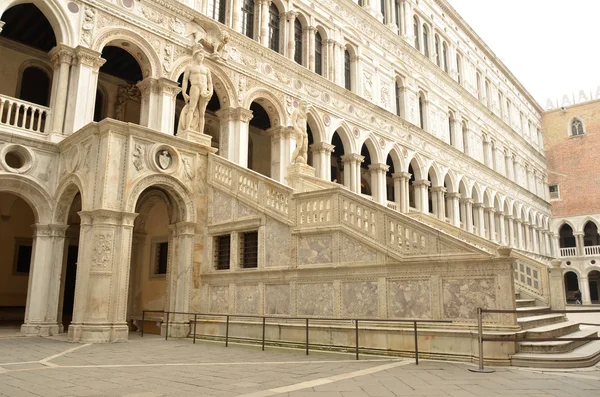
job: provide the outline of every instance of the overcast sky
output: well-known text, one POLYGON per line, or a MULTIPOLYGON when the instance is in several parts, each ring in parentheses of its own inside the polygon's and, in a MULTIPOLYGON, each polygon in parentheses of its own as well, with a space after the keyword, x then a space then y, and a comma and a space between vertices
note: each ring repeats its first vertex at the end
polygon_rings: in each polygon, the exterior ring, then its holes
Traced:
POLYGON ((447 0, 487 44, 496 55, 512 72, 544 109, 548 98, 555 100, 561 98, 563 94, 579 93, 583 88, 589 97, 591 89, 595 95, 600 79, 600 25, 597 20, 600 15, 600 0, 447 0))

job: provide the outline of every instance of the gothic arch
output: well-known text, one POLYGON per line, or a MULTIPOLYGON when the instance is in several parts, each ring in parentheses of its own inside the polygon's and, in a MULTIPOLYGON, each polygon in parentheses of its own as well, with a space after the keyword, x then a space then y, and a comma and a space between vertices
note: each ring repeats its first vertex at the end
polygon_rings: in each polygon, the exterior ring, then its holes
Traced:
POLYGON ((387 156, 390 156, 394 165, 394 169, 398 172, 407 168, 407 165, 405 164, 403 152, 402 148, 398 145, 394 145, 385 156, 385 157, 387 161, 387 156))
MULTIPOLYGON (((50 24, 56 37, 57 44, 64 44, 70 47, 74 47, 77 45, 78 37, 75 33, 75 29, 61 3, 64 2, 57 0, 9 0, 5 3, 0 2, 0 18, 4 13, 4 12, 12 7, 17 5, 30 3, 37 7, 44 15, 50 24)), ((85 8, 81 7, 79 12, 83 13, 85 8)))
POLYGON ((313 138, 314 143, 319 143, 327 141, 326 136, 326 128, 322 121, 321 117, 320 117, 318 112, 313 106, 309 106, 307 114, 307 123, 311 130, 313 138))
POLYGON ((462 198, 471 198, 471 195, 472 191, 468 188, 469 186, 468 180, 467 178, 463 176, 458 183, 458 191, 461 195, 462 198))
POLYGON ((432 161, 429 166, 427 171, 427 175, 431 177, 431 185, 432 187, 436 187, 443 186, 442 172, 441 171, 437 163, 436 163, 432 161))
POLYGON ((413 169, 414 175, 414 179, 417 180, 422 180, 424 173, 426 176, 425 169, 426 167, 424 162, 420 155, 418 153, 414 153, 412 157, 408 160, 407 165, 405 172, 409 172, 408 169, 411 164, 413 169))
POLYGON ((585 225, 589 222, 590 222, 594 223, 599 231, 600 231, 600 222, 592 217, 590 216, 586 216, 586 217, 581 220, 581 221, 577 223, 577 229, 573 228, 574 232, 580 233, 584 233, 585 225))
POLYGON ((445 182, 446 178, 450 179, 450 184, 447 188, 449 193, 459 192, 459 183, 458 181, 459 179, 456 174, 452 169, 447 169, 445 175, 441 175, 441 180, 445 182))
POLYGON ((119 27, 108 27, 101 31, 95 38, 91 47, 94 51, 101 52, 108 45, 113 45, 122 49, 130 53, 137 61, 142 71, 143 78, 151 77, 158 78, 162 76, 161 61, 156 51, 147 40, 134 31, 119 27), (122 45, 123 41, 131 44, 127 46, 122 45))
POLYGON ((242 103, 242 107, 246 109, 250 109, 251 103, 256 102, 262 106, 269 116, 272 128, 288 124, 287 115, 281 102, 273 93, 264 88, 255 88, 247 93, 242 103))
POLYGON ((52 217, 52 199, 46 190, 36 182, 26 176, 11 174, 0 175, 0 192, 4 192, 13 194, 23 199, 30 207, 34 215, 36 223, 45 224, 51 223, 52 217))
POLYGON ((169 175, 153 174, 140 178, 132 184, 132 187, 126 196, 124 211, 132 213, 134 212, 139 199, 142 194, 146 189, 154 187, 161 189, 171 196, 172 202, 177 204, 174 219, 177 222, 196 222, 196 211, 194 203, 191 197, 191 193, 186 186, 177 179, 169 175))
POLYGON ((364 144, 367 148, 371 157, 371 164, 385 163, 379 145, 378 146, 375 136, 369 135, 362 143, 358 145, 361 149, 364 144))
POLYGON ((351 131, 351 127, 343 120, 335 124, 335 126, 331 129, 331 133, 328 140, 330 144, 333 138, 333 134, 337 132, 344 146, 344 153, 346 154, 357 153, 357 150, 355 146, 355 140, 351 131))

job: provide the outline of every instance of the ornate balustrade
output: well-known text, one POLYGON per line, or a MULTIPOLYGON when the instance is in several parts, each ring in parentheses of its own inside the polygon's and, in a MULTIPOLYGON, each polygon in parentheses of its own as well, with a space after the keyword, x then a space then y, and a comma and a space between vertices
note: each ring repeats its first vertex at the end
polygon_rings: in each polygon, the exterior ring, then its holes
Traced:
POLYGON ((550 302, 549 279, 549 274, 547 266, 530 258, 523 254, 513 251, 516 258, 514 265, 514 275, 515 289, 523 291, 535 298, 541 302, 547 304, 550 302))
POLYGON ((51 111, 50 108, 0 94, 0 125, 6 125, 26 131, 42 133, 46 132, 51 111))
POLYGON ((600 246, 586 246, 585 248, 584 246, 585 255, 591 256, 594 255, 600 255, 600 246))
POLYGON ((576 247, 569 247, 565 248, 560 248, 560 256, 563 257, 568 257, 577 256, 577 251, 576 247))
MULTIPOLYGON (((563 257, 570 257, 579 256, 579 255, 577 251, 577 247, 566 247, 564 248, 560 248, 560 256, 563 257)), ((597 246, 585 246, 584 249, 584 255, 587 256, 600 256, 600 246, 596 245, 597 246)))

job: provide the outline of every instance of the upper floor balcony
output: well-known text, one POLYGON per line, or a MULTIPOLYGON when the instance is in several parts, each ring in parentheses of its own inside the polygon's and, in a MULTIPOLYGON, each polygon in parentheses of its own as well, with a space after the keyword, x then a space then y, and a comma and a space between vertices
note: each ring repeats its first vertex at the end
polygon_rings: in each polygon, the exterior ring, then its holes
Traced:
POLYGON ((598 226, 591 220, 585 223, 582 230, 575 230, 570 224, 565 223, 560 227, 559 232, 558 241, 560 249, 560 257, 565 258, 583 256, 600 256, 600 236, 598 233, 598 226))

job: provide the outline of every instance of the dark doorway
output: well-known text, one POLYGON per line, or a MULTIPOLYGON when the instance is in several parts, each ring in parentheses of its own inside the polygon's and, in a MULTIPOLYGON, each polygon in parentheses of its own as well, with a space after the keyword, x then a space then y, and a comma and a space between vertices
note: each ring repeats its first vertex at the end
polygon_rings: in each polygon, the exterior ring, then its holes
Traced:
POLYGON ((67 254, 66 271, 63 300, 62 320, 65 332, 68 328, 68 327, 72 320, 74 303, 76 279, 77 264, 78 250, 78 246, 69 246, 67 254))

